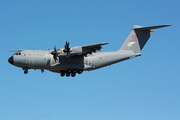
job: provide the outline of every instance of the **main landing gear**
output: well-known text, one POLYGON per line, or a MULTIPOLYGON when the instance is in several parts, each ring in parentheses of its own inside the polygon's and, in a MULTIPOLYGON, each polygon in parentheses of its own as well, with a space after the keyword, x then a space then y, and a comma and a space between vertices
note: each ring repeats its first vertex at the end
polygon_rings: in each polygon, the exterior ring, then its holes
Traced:
POLYGON ((60 75, 63 77, 66 75, 66 77, 69 77, 71 75, 73 77, 77 76, 76 75, 76 73, 80 74, 84 71, 82 70, 70 70, 70 69, 66 71, 61 71, 60 75))

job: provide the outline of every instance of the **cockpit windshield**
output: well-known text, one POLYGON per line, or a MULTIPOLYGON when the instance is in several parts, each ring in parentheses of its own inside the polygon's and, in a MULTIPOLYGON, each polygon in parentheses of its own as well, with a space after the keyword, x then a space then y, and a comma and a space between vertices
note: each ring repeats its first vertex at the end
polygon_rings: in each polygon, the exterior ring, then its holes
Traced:
POLYGON ((22 55, 20 54, 22 53, 18 52, 13 55, 22 55))

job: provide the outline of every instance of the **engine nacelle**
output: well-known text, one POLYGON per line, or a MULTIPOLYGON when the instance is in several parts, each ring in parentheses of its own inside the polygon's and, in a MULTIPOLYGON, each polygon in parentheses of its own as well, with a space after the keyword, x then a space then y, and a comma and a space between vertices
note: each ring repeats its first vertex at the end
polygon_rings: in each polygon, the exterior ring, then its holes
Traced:
POLYGON ((71 56, 76 55, 82 55, 83 54, 83 50, 81 46, 77 46, 70 48, 70 55, 73 55, 71 56))
POLYGON ((92 54, 92 52, 95 52, 90 49, 81 47, 82 46, 76 46, 71 48, 70 47, 69 55, 63 51, 65 49, 61 49, 57 50, 58 55, 59 57, 62 56, 68 56, 81 55, 92 54))

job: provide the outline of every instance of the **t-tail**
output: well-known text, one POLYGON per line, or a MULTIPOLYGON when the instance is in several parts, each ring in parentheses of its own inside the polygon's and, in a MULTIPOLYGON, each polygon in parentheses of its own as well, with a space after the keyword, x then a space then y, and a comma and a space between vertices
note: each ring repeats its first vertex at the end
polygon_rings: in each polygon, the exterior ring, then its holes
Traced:
POLYGON ((134 25, 131 32, 130 32, 129 36, 128 36, 123 44, 119 50, 125 50, 134 51, 136 53, 140 53, 140 51, 141 51, 148 40, 153 32, 155 31, 153 30, 158 28, 170 26, 172 25, 162 25, 156 26, 144 27, 136 25, 134 25))

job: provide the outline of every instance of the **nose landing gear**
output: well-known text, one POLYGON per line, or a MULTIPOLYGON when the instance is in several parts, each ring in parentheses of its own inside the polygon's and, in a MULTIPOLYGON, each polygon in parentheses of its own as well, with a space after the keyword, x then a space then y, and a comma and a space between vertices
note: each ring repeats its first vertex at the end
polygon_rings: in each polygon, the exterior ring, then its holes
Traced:
POLYGON ((23 68, 24 72, 24 74, 27 74, 28 72, 28 68, 23 68))
POLYGON ((28 70, 26 70, 25 69, 24 74, 27 74, 28 72, 28 70))

